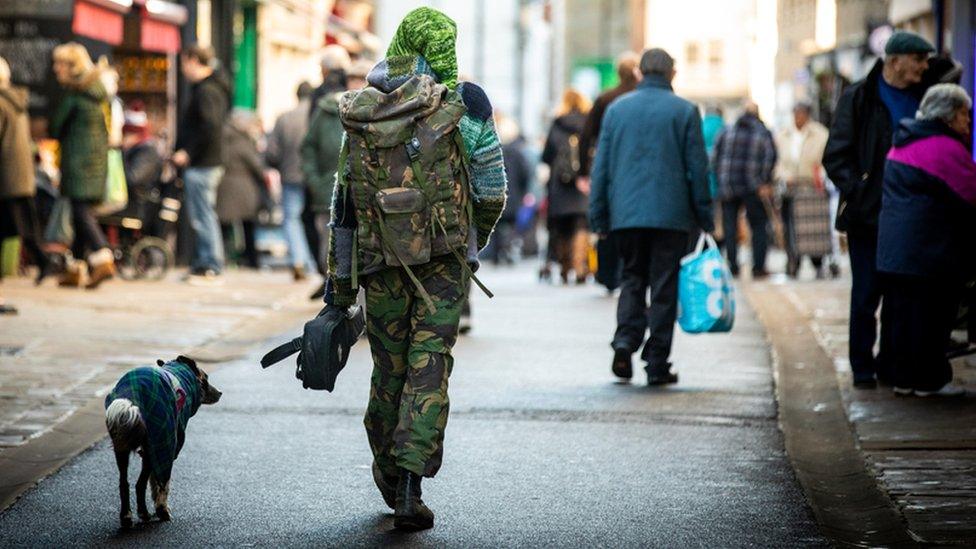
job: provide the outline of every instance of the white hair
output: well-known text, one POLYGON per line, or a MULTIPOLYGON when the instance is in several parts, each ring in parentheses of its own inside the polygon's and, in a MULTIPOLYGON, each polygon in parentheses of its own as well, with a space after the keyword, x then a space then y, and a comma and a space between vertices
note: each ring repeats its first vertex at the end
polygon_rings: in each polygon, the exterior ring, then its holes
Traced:
POLYGON ((916 116, 920 120, 939 120, 949 123, 960 110, 969 110, 972 106, 972 100, 964 88, 955 84, 939 84, 931 87, 924 96, 916 116))
POLYGON ((321 60, 321 68, 326 71, 339 70, 345 71, 349 69, 351 62, 349 54, 345 48, 336 44, 333 44, 325 47, 321 60))
POLYGON ((0 88, 6 87, 10 85, 11 75, 10 67, 6 60, 2 57, 0 57, 0 88))

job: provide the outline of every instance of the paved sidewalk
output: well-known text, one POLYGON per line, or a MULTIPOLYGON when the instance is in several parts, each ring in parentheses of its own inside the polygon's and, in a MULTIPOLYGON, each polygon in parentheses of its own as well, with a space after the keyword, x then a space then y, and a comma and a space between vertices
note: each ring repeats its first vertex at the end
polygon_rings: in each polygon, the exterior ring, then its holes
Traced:
POLYGON ((123 372, 133 367, 185 354, 207 364, 227 361, 246 355, 250 346, 313 314, 319 307, 306 299, 315 283, 296 284, 285 274, 231 271, 220 286, 199 287, 180 282, 178 272, 159 282, 110 282, 97 291, 58 288, 52 281, 37 289, 27 278, 6 279, 0 289, 7 300, 21 310, 18 316, 0 317, 0 510, 25 482, 33 481, 32 475, 50 471, 98 439, 105 429, 98 402, 123 372))
POLYGON ((793 305, 809 323, 821 346, 834 361, 841 396, 860 448, 869 467, 903 515, 910 533, 923 543, 971 545, 976 538, 976 367, 963 360, 954 361, 955 381, 970 391, 969 398, 945 400, 895 397, 889 389, 853 391, 847 355, 848 336, 849 278, 839 280, 792 283, 768 283, 778 290, 785 302, 793 305))

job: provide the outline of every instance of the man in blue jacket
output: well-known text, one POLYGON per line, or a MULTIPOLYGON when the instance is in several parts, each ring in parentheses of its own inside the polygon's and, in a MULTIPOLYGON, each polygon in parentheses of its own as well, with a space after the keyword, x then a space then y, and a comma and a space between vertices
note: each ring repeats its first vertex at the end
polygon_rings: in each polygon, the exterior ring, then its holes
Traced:
POLYGON ((677 310, 678 277, 681 257, 689 250, 690 233, 700 230, 712 232, 714 223, 708 180, 708 158, 705 150, 699 111, 696 106, 674 94, 671 85, 675 74, 673 58, 663 49, 651 49, 643 54, 640 64, 643 79, 635 91, 621 97, 607 108, 591 175, 590 225, 595 234, 605 236, 612 232, 618 241, 624 269, 617 314, 617 328, 612 344, 614 351, 612 372, 623 380, 632 378, 631 355, 643 346, 641 357, 645 362, 649 385, 661 385, 678 382, 669 362, 677 310), (646 300, 649 287, 652 295, 650 308, 646 300), (647 329, 651 335, 644 343, 647 329))

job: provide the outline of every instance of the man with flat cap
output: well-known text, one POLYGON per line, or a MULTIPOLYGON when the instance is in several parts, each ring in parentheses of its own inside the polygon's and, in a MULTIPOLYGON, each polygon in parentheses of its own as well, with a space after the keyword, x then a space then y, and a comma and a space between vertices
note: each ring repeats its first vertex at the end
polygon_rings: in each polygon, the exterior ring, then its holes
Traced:
POLYGON ((841 195, 836 224, 839 231, 846 232, 851 262, 852 288, 849 328, 849 356, 855 388, 869 389, 892 382, 889 360, 891 319, 882 301, 882 290, 876 267, 876 252, 885 158, 891 146, 893 132, 901 119, 914 117, 926 88, 923 82, 934 47, 926 40, 913 32, 897 31, 887 41, 884 59, 877 62, 866 78, 849 86, 839 100, 822 163, 841 195), (875 315, 881 305, 880 350, 876 356, 874 350, 878 329, 875 315))

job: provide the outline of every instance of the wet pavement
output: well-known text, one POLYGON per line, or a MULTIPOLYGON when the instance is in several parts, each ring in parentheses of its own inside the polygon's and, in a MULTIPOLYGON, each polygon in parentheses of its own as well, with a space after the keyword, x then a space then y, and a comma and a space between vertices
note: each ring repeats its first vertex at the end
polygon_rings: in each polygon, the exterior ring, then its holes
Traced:
POLYGON ((848 336, 849 278, 833 281, 807 281, 799 283, 774 283, 769 286, 779 292, 781 301, 796 308, 814 332, 820 345, 833 361, 841 397, 868 470, 877 480, 903 517, 912 536, 926 544, 952 544, 971 545, 976 539, 976 358, 954 360, 955 383, 967 388, 968 398, 954 399, 895 397, 889 388, 870 390, 852 390, 847 350, 848 336))
POLYGON ((669 389, 648 389, 639 368, 633 384, 617 384, 608 371, 615 302, 597 287, 556 287, 535 285, 531 265, 509 270, 485 269, 485 281, 498 296, 491 301, 475 296, 473 333, 459 342, 451 385, 452 409, 443 468, 436 479, 425 481, 423 496, 438 516, 435 530, 409 535, 394 532, 390 513, 371 482, 371 460, 362 425, 370 365, 365 342, 358 344, 333 394, 302 391, 289 362, 262 372, 255 353, 219 368, 210 378, 226 395, 218 405, 204 409, 191 421, 183 453, 175 466, 171 505, 175 521, 145 525, 130 532, 117 531, 117 475, 111 451, 104 441, 34 488, 0 517, 0 541, 9 546, 101 545, 124 546, 367 546, 386 545, 473 547, 496 546, 724 547, 825 545, 794 477, 778 427, 769 357, 763 330, 744 303, 732 335, 677 336, 674 358, 682 382, 669 389))

